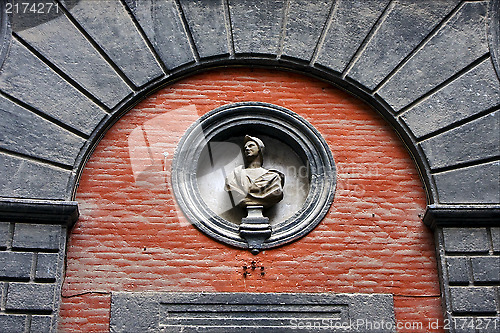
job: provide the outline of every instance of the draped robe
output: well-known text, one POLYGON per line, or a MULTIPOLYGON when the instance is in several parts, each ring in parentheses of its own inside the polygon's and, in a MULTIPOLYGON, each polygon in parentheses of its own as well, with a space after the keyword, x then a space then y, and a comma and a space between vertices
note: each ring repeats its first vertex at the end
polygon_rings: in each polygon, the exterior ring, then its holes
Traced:
POLYGON ((233 197, 234 203, 242 207, 253 206, 262 206, 266 208, 271 206, 282 200, 283 196, 284 176, 282 173, 276 170, 268 170, 261 167, 257 168, 243 168, 243 166, 238 166, 230 173, 226 179, 225 190, 229 192, 233 197))

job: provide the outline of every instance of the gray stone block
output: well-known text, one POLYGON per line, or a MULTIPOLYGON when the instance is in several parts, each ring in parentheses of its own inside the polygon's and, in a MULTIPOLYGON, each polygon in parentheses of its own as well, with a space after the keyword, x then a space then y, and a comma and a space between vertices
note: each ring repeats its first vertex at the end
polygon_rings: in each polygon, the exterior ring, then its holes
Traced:
POLYGON ((54 307, 55 285, 53 284, 18 283, 9 283, 5 310, 30 311, 53 311, 54 307))
POLYGON ((29 105, 47 115, 79 131, 89 135, 106 115, 102 109, 64 80, 16 40, 11 41, 9 53, 0 72, 0 90, 29 105))
POLYGON ((0 252, 0 278, 4 279, 23 280, 29 280, 30 278, 31 269, 33 257, 33 253, 15 252, 0 252))
POLYGON ((454 314, 469 313, 495 313, 497 308, 496 294, 494 288, 490 287, 450 287, 452 311, 454 314))
POLYGON ((393 332, 395 328, 395 321, 392 295, 374 294, 334 294, 318 293, 314 294, 298 293, 177 293, 141 293, 113 293, 111 303, 110 332, 200 332, 220 332, 222 327, 224 332, 310 332, 306 324, 320 326, 320 330, 331 331, 335 325, 343 325, 343 332, 381 332, 380 327, 376 329, 374 323, 384 323, 389 326, 383 332, 393 332))
POLYGON ((469 283, 469 266, 467 261, 467 257, 446 257, 446 263, 448 274, 449 282, 452 283, 465 283, 465 284, 469 283))
POLYGON ((312 57, 320 38, 323 28, 326 23, 333 2, 329 0, 319 0, 315 1, 301 0, 294 0, 288 2, 288 14, 286 18, 286 24, 283 45, 283 55, 304 60, 311 60, 312 57))
POLYGON ((498 333, 498 332, 500 328, 500 316, 497 315, 496 317, 482 317, 476 318, 475 323, 476 321, 476 327, 478 328, 477 333, 498 333))
POLYGON ((341 73, 346 67, 387 6, 390 1, 384 0, 338 0, 335 4, 331 25, 326 33, 324 42, 321 46, 316 63, 341 73))
POLYGON ((431 168, 436 169, 493 157, 497 155, 500 150, 500 110, 493 113, 449 131, 431 138, 421 143, 421 146, 428 159, 431 168))
POLYGON ((437 187, 439 200, 440 203, 461 204, 469 203, 474 204, 498 204, 500 201, 500 185, 498 181, 498 176, 500 173, 500 161, 492 162, 436 174, 433 176, 437 187))
POLYGON ((227 55, 230 53, 229 48, 228 34, 225 16, 225 10, 223 1, 187 0, 179 0, 182 8, 198 52, 201 58, 204 58, 223 55, 227 55))
POLYGON ((453 317, 450 322, 450 332, 457 333, 476 333, 475 322, 475 318, 473 317, 466 317, 463 316, 459 317, 453 317))
MULTIPOLYGON (((33 28, 16 30, 14 25, 13 30, 25 41, 38 52, 55 65, 81 86, 109 108, 113 108, 132 91, 115 71, 76 27, 65 15, 61 15, 56 19, 51 19, 47 16, 47 21, 33 28)), ((16 20, 29 20, 33 15, 29 12, 23 12, 17 14, 16 20)))
POLYGON ((446 79, 457 73, 488 52, 488 43, 486 34, 487 2, 471 2, 464 4, 461 8, 429 41, 425 46, 421 49, 377 92, 394 110, 398 111, 440 84, 446 79))
POLYGON ((472 269, 474 283, 496 283, 500 282, 500 256, 487 256, 482 257, 471 257, 472 269))
POLYGON ((4 314, 0 314, 0 332, 5 333, 21 333, 25 332, 25 324, 28 316, 24 315, 4 314))
POLYGON ((35 276, 36 280, 55 280, 58 274, 58 267, 59 255, 57 254, 39 253, 37 258, 37 262, 35 276))
POLYGON ((387 10, 387 15, 373 36, 368 42, 361 56, 347 75, 372 90, 408 55, 421 43, 424 39, 460 1, 455 0, 453 1, 416 1, 396 2, 387 10))
POLYGON ((401 117, 417 138, 430 134, 442 128, 494 107, 500 104, 500 83, 497 78, 490 59, 486 59, 476 67, 459 77, 404 113, 401 117))
POLYGON ((53 317, 51 316, 37 315, 33 315, 31 320, 31 324, 30 333, 51 333, 52 331, 52 321, 53 317))
POLYGON ((494 253, 499 252, 500 252, 500 227, 493 227, 489 230, 491 230, 492 244, 494 253))
POLYGON ((6 222, 0 222, 0 249, 4 249, 8 246, 10 239, 10 223, 6 222))
POLYGON ((139 23, 161 59, 168 69, 172 69, 195 61, 191 48, 188 37, 184 28, 181 17, 174 0, 157 1, 155 0, 142 0, 138 1, 130 0, 126 0, 130 7, 135 17, 139 23))
POLYGON ((279 52, 282 25, 284 13, 284 0, 277 0, 273 1, 267 0, 242 0, 240 1, 229 1, 229 5, 233 35, 235 53, 240 54, 270 54, 275 55, 279 52))
POLYGON ((57 200, 63 200, 67 198, 66 189, 71 176, 71 172, 67 170, 54 167, 26 159, 5 154, 0 152, 0 176, 0 192, 4 196, 12 198, 54 199, 57 200))
POLYGON ((15 226, 12 248, 48 250, 58 250, 60 245, 61 232, 62 228, 60 225, 30 224, 24 223, 17 223, 15 226))
POLYGON ((489 244, 487 235, 486 228, 443 228, 444 242, 444 247, 446 252, 488 252, 489 248, 489 244))
POLYGON ((138 30, 134 25, 132 19, 125 8, 120 1, 110 0, 102 0, 98 2, 91 0, 80 1, 70 0, 63 0, 62 2, 71 14, 92 38, 105 52, 110 58, 136 86, 141 86, 158 77, 163 75, 163 71, 138 30))
POLYGON ((78 155, 85 142, 82 138, 31 112, 8 100, 0 95, 0 129, 0 146, 11 151, 71 166, 73 166, 78 155))

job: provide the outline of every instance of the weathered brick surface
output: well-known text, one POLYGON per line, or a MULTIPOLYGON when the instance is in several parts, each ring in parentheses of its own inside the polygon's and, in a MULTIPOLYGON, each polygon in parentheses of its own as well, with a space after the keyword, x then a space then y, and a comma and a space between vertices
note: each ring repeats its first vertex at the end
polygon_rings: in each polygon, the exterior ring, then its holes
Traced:
POLYGON ((422 330, 401 328, 399 332, 428 332, 428 321, 439 319, 442 323, 436 260, 432 233, 420 222, 425 206, 425 194, 413 162, 404 147, 390 127, 377 113, 355 98, 334 88, 326 83, 291 73, 241 68, 208 72, 182 80, 147 98, 117 122, 98 145, 83 173, 77 195, 81 215, 70 236, 59 327, 63 332, 99 332, 109 330, 110 291, 312 292, 361 293, 394 293, 397 322, 420 321, 424 323, 422 330), (333 206, 319 226, 304 238, 291 244, 253 256, 248 251, 232 248, 211 239, 190 225, 176 207, 170 186, 170 164, 176 145, 185 131, 198 117, 219 106, 240 101, 261 101, 286 107, 304 117, 318 129, 332 149, 337 169, 337 189, 333 206), (243 266, 250 266, 253 260, 265 268, 265 274, 253 273, 244 278, 243 266))

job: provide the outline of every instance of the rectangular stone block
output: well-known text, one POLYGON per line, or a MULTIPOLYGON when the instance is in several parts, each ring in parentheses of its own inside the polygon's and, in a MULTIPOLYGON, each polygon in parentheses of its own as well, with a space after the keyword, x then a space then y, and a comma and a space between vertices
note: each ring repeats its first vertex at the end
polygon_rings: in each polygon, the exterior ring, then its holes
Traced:
POLYGON ((476 321, 477 333, 498 333, 500 330, 500 316, 495 316, 497 317, 492 317, 476 318, 476 321))
POLYGON ((496 252, 500 252, 500 227, 494 227, 490 229, 491 231, 492 242, 493 250, 496 254, 496 252))
POLYGON ((13 248, 31 249, 50 250, 58 250, 60 241, 61 231, 61 226, 57 225, 31 224, 17 223, 15 226, 13 241, 13 248))
POLYGON ((489 248, 489 243, 486 228, 443 228, 445 252, 488 252, 489 248))
POLYGON ((448 272, 449 282, 452 283, 469 283, 469 270, 468 268, 467 257, 446 257, 446 263, 448 272))
POLYGON ((315 325, 315 330, 334 331, 335 325, 342 326, 342 332, 381 332, 380 323, 386 323, 382 332, 395 332, 395 321, 392 295, 384 294, 336 294, 318 293, 314 294, 302 293, 142 293, 112 293, 110 327, 110 332, 242 332, 310 332, 309 326, 315 325))
POLYGON ((0 278, 8 279, 21 280, 29 280, 30 276, 33 255, 32 253, 14 252, 0 252, 0 278))
POLYGON ((482 257, 471 257, 472 266, 472 270, 474 282, 485 283, 495 283, 500 282, 500 256, 487 256, 482 257))
POLYGON ((493 287, 450 287, 452 311, 454 314, 469 313, 496 313, 497 305, 496 294, 493 287))
POLYGON ((39 253, 38 255, 36 269, 35 278, 38 280, 55 280, 57 275, 58 260, 59 256, 58 254, 39 253))
POLYGON ((33 315, 31 320, 31 324, 30 333, 48 333, 52 332, 52 316, 37 315, 33 315))
POLYGON ((6 310, 38 311, 54 311, 54 300, 55 284, 23 283, 10 283, 8 288, 7 299, 5 307, 6 310))
POLYGON ((9 240, 9 229, 10 223, 6 222, 0 222, 0 249, 4 249, 7 247, 9 240))
POLYGON ((24 332, 25 330, 25 325, 27 316, 23 315, 4 314, 0 314, 0 332, 11 333, 20 332, 24 332))

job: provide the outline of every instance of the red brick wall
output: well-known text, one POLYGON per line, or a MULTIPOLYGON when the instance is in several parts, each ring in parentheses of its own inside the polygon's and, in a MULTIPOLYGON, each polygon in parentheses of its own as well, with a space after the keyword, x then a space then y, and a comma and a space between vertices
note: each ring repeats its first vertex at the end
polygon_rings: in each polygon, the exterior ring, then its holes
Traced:
POLYGON ((418 321, 423 323, 423 329, 400 329, 399 332, 428 332, 428 321, 442 320, 436 263, 432 234, 420 221, 425 208, 425 194, 414 163, 391 127, 372 109, 355 98, 321 81, 292 73, 259 69, 238 68, 214 70, 193 76, 171 85, 148 97, 122 118, 109 130, 92 155, 83 173, 77 195, 81 215, 69 238, 66 275, 60 317, 60 330, 66 332, 103 332, 109 329, 110 292, 115 291, 175 291, 389 293, 394 294, 396 319, 402 325, 418 321), (294 243, 253 256, 248 251, 232 248, 213 240, 197 230, 178 213, 169 183, 170 163, 176 144, 189 125, 206 112, 225 104, 242 101, 260 101, 283 106, 303 116, 318 129, 330 146, 334 156, 338 173, 335 200, 327 216, 309 235, 294 243), (245 278, 243 266, 250 266, 253 260, 259 268, 263 265, 265 276, 258 269, 245 278))

